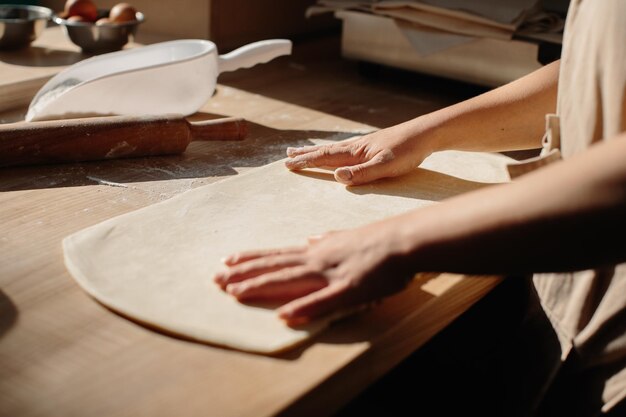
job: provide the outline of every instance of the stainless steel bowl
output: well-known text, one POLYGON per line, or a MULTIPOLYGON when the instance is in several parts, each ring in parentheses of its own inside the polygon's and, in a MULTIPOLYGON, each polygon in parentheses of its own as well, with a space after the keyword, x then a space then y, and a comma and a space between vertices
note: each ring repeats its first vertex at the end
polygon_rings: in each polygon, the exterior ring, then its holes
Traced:
MULTIPOLYGON (((144 20, 144 14, 137 12, 135 21, 126 22, 113 24, 111 23, 99 25, 89 22, 73 21, 65 19, 59 16, 53 16, 54 22, 63 26, 70 40, 77 45, 86 53, 105 53, 119 50, 130 41, 134 38, 138 27, 144 20)), ((109 10, 99 10, 98 18, 105 17, 109 14, 109 10)))
POLYGON ((51 18, 53 14, 52 10, 48 8, 36 6, 18 5, 0 5, 0 49, 16 49, 26 47, 39 36, 46 27, 47 23, 51 18))

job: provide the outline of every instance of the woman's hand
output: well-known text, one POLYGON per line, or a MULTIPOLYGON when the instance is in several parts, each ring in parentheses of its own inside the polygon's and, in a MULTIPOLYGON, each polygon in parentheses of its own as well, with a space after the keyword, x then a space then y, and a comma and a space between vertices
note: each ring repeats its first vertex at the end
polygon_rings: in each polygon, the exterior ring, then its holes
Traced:
POLYGON ((287 153, 290 159, 286 163, 287 168, 291 170, 319 167, 328 167, 336 169, 334 175, 337 181, 347 185, 356 185, 370 182, 380 178, 398 176, 406 173, 414 169, 427 157, 434 151, 427 140, 415 131, 415 122, 410 129, 408 124, 400 125, 355 138, 332 144, 297 148, 288 148, 287 153))
POLYGON ((414 274, 403 270, 401 245, 396 240, 397 233, 392 233, 389 225, 382 222, 357 229, 330 233, 320 238, 311 239, 308 246, 264 251, 237 253, 224 260, 229 270, 218 274, 213 278, 221 287, 241 301, 266 300, 292 300, 278 310, 279 316, 291 325, 301 324, 322 315, 374 301, 403 289, 414 274))
POLYGON ((335 168, 335 180, 348 185, 364 184, 380 178, 399 176, 415 168, 434 151, 451 150, 493 152, 539 148, 544 130, 544 114, 555 112, 559 62, 557 61, 513 82, 478 96, 398 125, 360 137, 329 145, 289 148, 286 153, 290 158, 286 163, 287 168, 294 170, 317 167, 335 168))

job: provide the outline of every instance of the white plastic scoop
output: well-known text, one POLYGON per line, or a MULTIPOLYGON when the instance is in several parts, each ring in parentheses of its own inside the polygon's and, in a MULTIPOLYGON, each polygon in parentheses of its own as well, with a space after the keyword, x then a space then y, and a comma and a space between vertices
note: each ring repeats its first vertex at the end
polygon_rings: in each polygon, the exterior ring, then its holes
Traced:
POLYGON ((62 71, 47 82, 39 91, 30 104, 26 119, 28 121, 70 118, 100 115, 159 115, 171 113, 190 115, 199 110, 213 94, 218 76, 222 72, 251 67, 291 53, 291 42, 282 38, 251 43, 219 57, 216 45, 212 42, 204 40, 178 40, 106 54, 84 60, 62 71))

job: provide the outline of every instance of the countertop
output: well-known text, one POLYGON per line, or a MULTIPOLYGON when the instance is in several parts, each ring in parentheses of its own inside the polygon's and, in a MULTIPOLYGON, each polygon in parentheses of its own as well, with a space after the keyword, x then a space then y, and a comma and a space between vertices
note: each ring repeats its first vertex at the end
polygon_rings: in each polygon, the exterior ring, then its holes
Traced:
MULTIPOLYGON (((448 274, 422 275, 410 289, 385 301, 375 309, 341 321, 305 345, 276 357, 260 356, 177 339, 143 327, 113 313, 89 297, 75 283, 64 267, 60 240, 71 233, 104 220, 164 200, 189 190, 283 158, 286 147, 310 144, 314 139, 337 140, 397 123, 466 98, 478 91, 462 85, 401 73, 360 76, 357 64, 340 59, 338 36, 297 42, 292 57, 283 57, 268 64, 222 76, 215 95, 195 118, 237 115, 250 121, 249 139, 239 143, 193 143, 184 155, 0 170, 0 408, 2 416, 211 416, 330 415, 412 352, 416 350, 497 285, 499 277, 470 277, 448 274)), ((20 121, 31 96, 48 77, 82 57, 54 27, 30 51, 0 55, 0 122, 20 121)))

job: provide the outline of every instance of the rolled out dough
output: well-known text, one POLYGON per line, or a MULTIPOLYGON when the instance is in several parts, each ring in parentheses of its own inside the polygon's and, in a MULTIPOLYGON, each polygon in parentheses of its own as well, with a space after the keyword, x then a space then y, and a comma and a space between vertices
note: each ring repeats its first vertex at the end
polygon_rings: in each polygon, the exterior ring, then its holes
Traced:
POLYGON ((333 181, 331 172, 292 173, 280 161, 219 182, 192 190, 164 202, 114 218, 69 236, 63 242, 66 267, 84 290, 106 306, 137 321, 189 339, 260 353, 273 353, 295 345, 323 329, 328 323, 321 321, 300 329, 288 328, 270 308, 241 304, 218 288, 212 281, 212 275, 223 267, 219 260, 226 255, 242 250, 304 244, 310 235, 357 226, 432 203, 441 199, 483 186, 485 182, 507 181, 504 165, 509 159, 499 155, 452 152, 442 152, 432 156, 413 174, 360 187, 346 187, 333 181))

